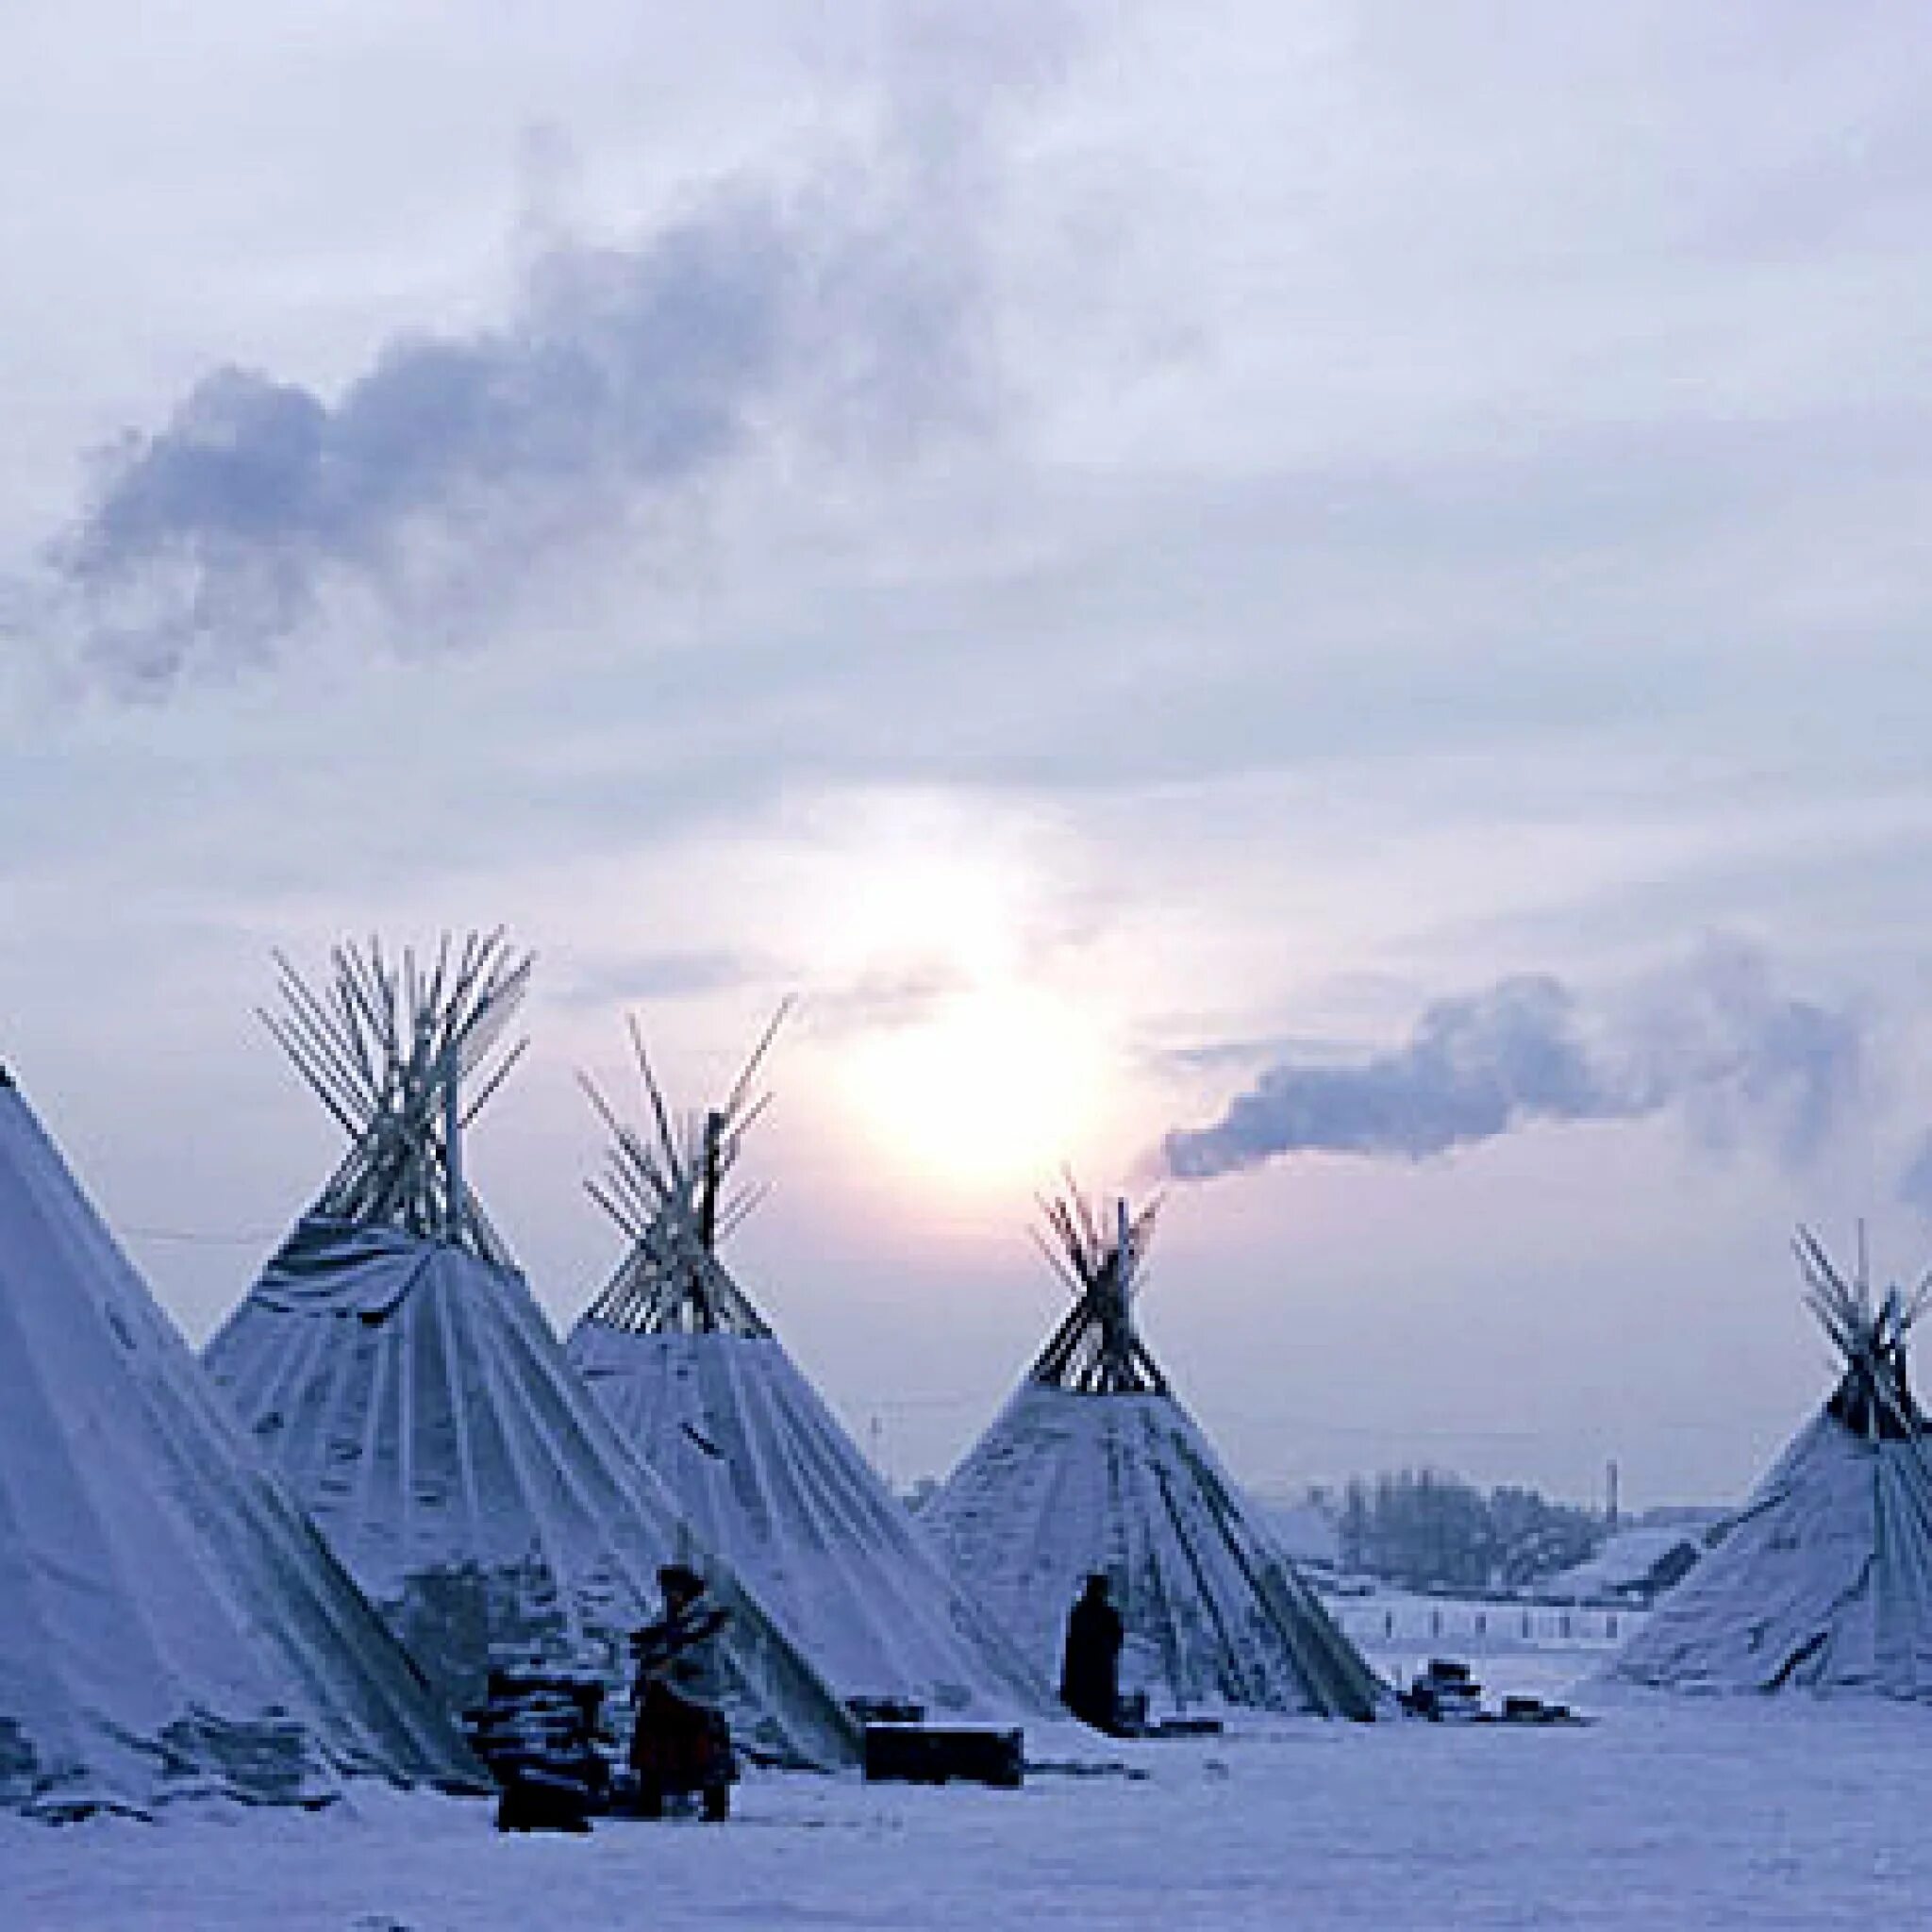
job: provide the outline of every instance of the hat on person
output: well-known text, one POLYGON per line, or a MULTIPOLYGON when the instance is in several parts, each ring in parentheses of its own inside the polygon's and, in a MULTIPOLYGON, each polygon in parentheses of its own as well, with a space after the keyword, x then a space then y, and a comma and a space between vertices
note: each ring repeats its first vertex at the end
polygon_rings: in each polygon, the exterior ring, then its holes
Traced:
POLYGON ((705 1580, 699 1573, 683 1563, 673 1563, 658 1568, 658 1579, 660 1589, 668 1594, 675 1593, 691 1595, 699 1594, 706 1589, 705 1580))

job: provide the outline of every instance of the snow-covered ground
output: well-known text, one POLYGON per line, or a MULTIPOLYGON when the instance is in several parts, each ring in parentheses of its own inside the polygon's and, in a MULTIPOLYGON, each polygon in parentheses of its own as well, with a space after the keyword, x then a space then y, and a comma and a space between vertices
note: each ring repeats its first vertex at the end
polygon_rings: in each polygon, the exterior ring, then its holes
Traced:
POLYGON ((488 1932, 509 1927, 1458 1927, 1827 1928, 1922 1923, 1932 1893, 1932 1843, 1918 1771, 1932 1749, 1932 1711, 1885 1705, 1684 1701, 1624 1693, 1585 1729, 1305 1724, 1205 1740, 1133 1747, 1137 1779, 1036 1774, 1020 1792, 864 1786, 857 1780, 757 1775, 740 1790, 741 1817, 729 1825, 605 1824, 589 1839, 497 1837, 488 1804, 368 1792, 328 1812, 177 1816, 159 1827, 109 1820, 62 1829, 0 1819, 0 1923, 13 1932, 267 1927, 275 1932, 488 1932))

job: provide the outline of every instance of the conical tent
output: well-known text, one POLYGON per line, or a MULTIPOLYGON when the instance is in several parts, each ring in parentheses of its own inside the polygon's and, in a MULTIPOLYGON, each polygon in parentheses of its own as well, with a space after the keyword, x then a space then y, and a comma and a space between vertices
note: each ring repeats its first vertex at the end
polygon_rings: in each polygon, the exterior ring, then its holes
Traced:
POLYGON ((481 1101, 464 1106, 460 1083, 474 1074, 486 1099, 514 1058, 493 1051, 529 972, 496 935, 442 950, 429 969, 342 949, 328 994, 315 994, 284 964, 283 1043, 353 1139, 341 1167, 207 1351, 208 1366, 340 1557, 446 1697, 473 1701, 492 1660, 537 1660, 595 1670, 616 1686, 625 1673, 625 1637, 656 1611, 658 1568, 672 1559, 696 1564, 732 1612, 724 1658, 734 1726, 753 1746, 791 1759, 827 1764, 851 1758, 857 1735, 838 1698, 681 1520, 659 1481, 626 1447, 572 1367, 461 1172, 460 1133, 481 1101))
POLYGON ((1789 1445, 1714 1548, 1664 1598, 1613 1663, 1612 1674, 1629 1681, 1679 1690, 1858 1691, 1912 1699, 1932 1698, 1932 1443, 1907 1378, 1907 1339, 1932 1289, 1932 1276, 1909 1295, 1894 1286, 1874 1299, 1863 1262, 1849 1279, 1836 1268, 1813 1236, 1801 1228, 1795 1243, 1810 1306, 1830 1339, 1842 1368, 1833 1394, 1789 1445))
POLYGON ((407 1657, 247 1441, 10 1081, 0 1071, 0 1806, 64 1818, 101 1807, 146 1813, 169 1799, 215 1795, 255 1803, 317 1803, 355 1774, 459 1787, 481 1784, 481 1774, 407 1657))
POLYGON ((1374 1716, 1383 1694, 1371 1670, 1268 1536, 1136 1331, 1132 1303, 1155 1218, 1153 1206, 1131 1217, 1124 1201, 1108 1227, 1071 1184, 1049 1207, 1043 1250, 1075 1300, 1012 1398, 921 1516, 1039 1669, 1057 1669, 1067 1614, 1088 1574, 1106 1573, 1127 1631, 1122 1690, 1146 1691, 1154 1707, 1251 1707, 1358 1718, 1374 1716))
POLYGON ((631 1034, 654 1124, 646 1135, 628 1126, 591 1090, 613 1137, 604 1174, 591 1189, 628 1238, 629 1253, 571 1334, 568 1352, 625 1438, 660 1474, 703 1538, 739 1571, 774 1618, 846 1698, 920 1703, 933 1715, 1048 1714, 1052 1693, 988 1615, 959 1587, 941 1557, 829 1411, 723 1263, 717 1246, 750 1204, 726 1189, 746 1125, 761 1109, 751 1086, 773 1032, 769 1030, 723 1108, 674 1123, 634 1025, 631 1034))

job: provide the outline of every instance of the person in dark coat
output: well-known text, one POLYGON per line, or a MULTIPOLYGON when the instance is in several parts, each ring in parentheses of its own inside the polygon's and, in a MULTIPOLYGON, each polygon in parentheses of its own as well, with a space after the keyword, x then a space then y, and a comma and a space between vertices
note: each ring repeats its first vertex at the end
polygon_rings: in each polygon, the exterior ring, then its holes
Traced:
POLYGON ((717 1642, 730 1612, 708 1601, 704 1579, 684 1564, 671 1564, 658 1572, 664 1603, 660 1616, 630 1638, 638 1671, 633 1694, 636 1715, 628 1761, 637 1777, 639 1812, 645 1817, 660 1817, 667 1793, 699 1792, 706 1821, 721 1822, 729 1815, 729 1788, 737 1774, 727 1723, 722 1707, 722 1674, 717 1642))
POLYGON ((1125 1632, 1122 1617, 1110 1600, 1108 1577, 1098 1573, 1088 1575, 1083 1592, 1071 1612, 1066 1632, 1060 1687, 1060 1699, 1074 1715, 1102 1732, 1116 1734, 1119 1727, 1118 1668, 1125 1632))

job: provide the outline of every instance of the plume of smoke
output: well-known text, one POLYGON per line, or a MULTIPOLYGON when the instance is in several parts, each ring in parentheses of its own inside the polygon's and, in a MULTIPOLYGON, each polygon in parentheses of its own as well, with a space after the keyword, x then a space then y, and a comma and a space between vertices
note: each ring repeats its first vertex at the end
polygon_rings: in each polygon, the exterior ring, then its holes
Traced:
POLYGON ((716 201, 629 254, 555 254, 532 278, 520 313, 502 328, 463 339, 392 341, 332 404, 296 384, 231 366, 202 378, 158 433, 131 436, 105 458, 93 500, 53 560, 80 604, 94 653, 125 679, 164 684, 199 652, 229 660, 268 651, 304 622, 331 577, 380 584, 404 571, 410 546, 469 531, 483 552, 522 525, 525 543, 542 516, 692 481, 730 453, 797 336, 804 266, 799 240, 769 207, 742 198, 716 201))
POLYGON ((1204 1179, 1297 1153, 1321 1152, 1416 1161, 1485 1141, 1536 1123, 1627 1121, 1678 1108, 1705 1139, 1723 1142, 1769 1126, 1785 1156, 1799 1158, 1819 1144, 1858 1081, 1863 1033, 1855 1016, 1776 992, 1764 961, 1750 948, 1723 942, 1602 1011, 1588 1013, 1576 994, 1551 975, 1511 976, 1473 996, 1443 999, 1426 1008, 1404 1044, 1349 1064, 1298 1058, 1271 1066, 1209 1125, 1172 1131, 1161 1144, 1164 1166, 1177 1179, 1204 1179))
POLYGON ((297 384, 231 366, 202 378, 157 433, 130 435, 102 459, 92 501, 50 558, 79 612, 92 654, 124 682, 165 686, 196 658, 225 663, 271 653, 308 618, 332 582, 388 597, 431 557, 433 576, 480 573, 710 477, 779 417, 792 432, 834 436, 843 449, 884 430, 911 439, 975 388, 974 303, 958 258, 942 262, 909 243, 890 213, 874 222, 828 195, 792 203, 741 191, 720 194, 632 251, 559 247, 535 267, 518 311, 504 326, 465 338, 396 340, 331 403, 297 384))
POLYGON ((1631 1064, 1654 1110, 1676 1105, 1694 1132, 1708 1144, 1724 1148, 1753 1135, 1769 1136, 1783 1158, 1799 1162, 1820 1149, 1858 1086, 1864 1057, 1864 1027, 1857 1014, 1786 994, 1776 985, 1768 960, 1758 949, 1736 939, 1713 939, 1681 966, 1635 990, 1621 1005, 1612 1030, 1612 1047, 1631 1064))
POLYGON ((950 8, 912 5, 897 17, 879 59, 881 97, 874 139, 787 191, 721 186, 635 247, 596 249, 571 239, 556 215, 554 134, 533 162, 546 172, 523 242, 538 252, 514 311, 498 326, 459 339, 422 335, 391 341, 333 400, 263 372, 229 366, 205 375, 153 433, 130 432, 97 458, 92 500, 50 552, 52 600, 76 622, 90 657, 123 687, 165 691, 191 664, 220 668, 274 653, 335 592, 382 617, 483 605, 507 568, 707 484, 756 443, 809 444, 845 460, 901 454, 939 427, 983 423, 992 407, 982 237, 996 191, 988 141, 1004 98, 1053 81, 1076 31, 1066 8, 990 2, 965 23, 950 8))

